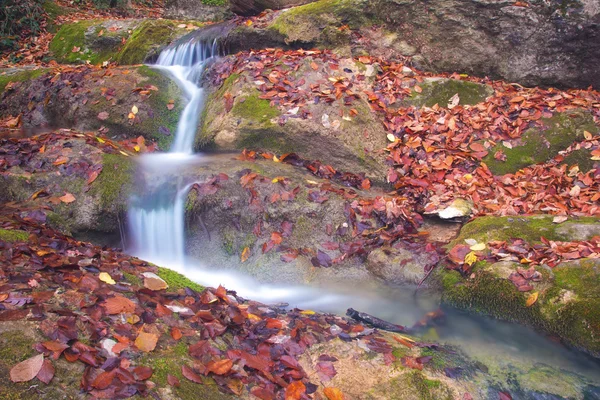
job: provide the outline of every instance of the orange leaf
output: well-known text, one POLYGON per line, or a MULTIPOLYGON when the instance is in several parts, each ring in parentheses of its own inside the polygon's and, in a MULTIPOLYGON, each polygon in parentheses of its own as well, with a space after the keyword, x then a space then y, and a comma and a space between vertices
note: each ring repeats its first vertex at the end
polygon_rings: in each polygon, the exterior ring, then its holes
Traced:
POLYGON ((526 306, 529 307, 536 303, 537 299, 538 301, 539 292, 534 292, 530 294, 526 301, 526 306))
POLYGON ((174 340, 179 340, 183 336, 181 331, 179 328, 175 327, 174 326, 171 330, 171 335, 174 340))
POLYGON ((328 387, 324 389, 324 393, 328 400, 343 400, 344 398, 343 394, 340 389, 331 387, 328 387))
POLYGON ((300 400, 305 392, 306 388, 302 381, 294 381, 287 386, 285 393, 285 400, 300 400))
POLYGON ((208 371, 211 371, 217 375, 223 375, 229 372, 231 369, 233 365, 233 361, 229 359, 223 359, 225 360, 220 360, 215 362, 209 363, 207 366, 208 371))
POLYGON ((106 310, 107 314, 112 315, 110 314, 130 313, 134 312, 136 307, 135 303, 128 299, 124 297, 119 295, 115 295, 114 297, 107 298, 104 303, 104 306, 106 310))
POLYGON ((250 251, 249 247, 245 247, 242 252, 241 257, 241 261, 242 263, 248 260, 248 259, 250 255, 250 251))
POLYGON ((156 346, 158 339, 158 335, 152 333, 140 332, 138 336, 135 341, 135 346, 139 349, 145 352, 150 352, 154 350, 156 346))
POLYGON ((66 203, 71 203, 75 201, 75 198, 73 194, 69 193, 65 193, 65 195, 58 198, 63 202, 66 203))

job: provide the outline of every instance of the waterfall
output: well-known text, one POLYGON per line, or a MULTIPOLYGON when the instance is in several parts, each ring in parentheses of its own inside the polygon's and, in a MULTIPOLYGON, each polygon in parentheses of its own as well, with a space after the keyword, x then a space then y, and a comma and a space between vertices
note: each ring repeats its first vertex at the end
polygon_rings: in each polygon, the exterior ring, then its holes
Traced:
POLYGON ((130 235, 129 251, 139 257, 177 269, 181 269, 185 251, 184 228, 185 204, 190 185, 182 180, 179 173, 184 166, 195 160, 193 156, 193 145, 204 100, 204 91, 200 83, 206 63, 218 55, 218 48, 216 39, 210 43, 192 40, 164 50, 153 67, 161 71, 171 78, 183 92, 187 103, 180 116, 170 153, 145 155, 140 158, 139 178, 145 186, 140 192, 132 197, 128 213, 128 224, 130 235))

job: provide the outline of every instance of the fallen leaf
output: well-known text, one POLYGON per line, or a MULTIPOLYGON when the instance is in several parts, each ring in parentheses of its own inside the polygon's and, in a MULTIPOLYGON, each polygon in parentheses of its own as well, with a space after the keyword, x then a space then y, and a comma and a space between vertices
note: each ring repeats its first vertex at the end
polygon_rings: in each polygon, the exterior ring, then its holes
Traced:
POLYGON ((106 310, 107 314, 112 315, 112 314, 129 313, 133 313, 136 307, 135 303, 125 297, 119 295, 115 295, 115 296, 107 298, 103 304, 106 310))
POLYGON ((137 337, 135 341, 135 346, 139 349, 145 352, 150 352, 154 350, 156 346, 158 339, 158 335, 152 333, 140 332, 137 337))
POLYGON ((101 272, 99 275, 99 279, 103 282, 114 285, 116 283, 110 275, 111 274, 109 274, 105 272, 101 272))
POLYGON ((44 359, 44 354, 39 354, 23 361, 15 365, 10 371, 10 378, 12 382, 26 382, 32 380, 40 371, 43 365, 44 359))
POLYGON ((568 217, 566 216, 555 216, 553 219, 553 223, 559 224, 564 222, 568 220, 568 217))
POLYGON ((294 381, 288 385, 285 391, 285 400, 300 400, 303 396, 306 391, 306 387, 302 381, 294 381))
POLYGON ((342 391, 340 389, 331 387, 326 387, 328 388, 324 388, 324 393, 328 400, 343 400, 344 398, 342 391))
POLYGON ((97 116, 98 119, 103 120, 107 120, 109 117, 109 113, 105 111, 101 111, 97 116))
POLYGON ((534 304, 535 304, 538 298, 539 294, 539 292, 534 292, 530 294, 526 301, 526 307, 530 307, 534 304))
POLYGON ((250 251, 249 247, 245 247, 242 252, 241 257, 241 261, 242 263, 248 260, 248 259, 250 255, 250 251))
POLYGON ((53 378, 55 373, 55 369, 52 363, 49 359, 44 359, 43 362, 42 366, 40 370, 37 375, 36 374, 37 379, 46 384, 49 384, 50 382, 53 378))
POLYGON ((163 290, 168 288, 167 282, 157 275, 153 273, 149 272, 144 272, 143 274, 144 280, 143 285, 148 289, 155 291, 163 290))

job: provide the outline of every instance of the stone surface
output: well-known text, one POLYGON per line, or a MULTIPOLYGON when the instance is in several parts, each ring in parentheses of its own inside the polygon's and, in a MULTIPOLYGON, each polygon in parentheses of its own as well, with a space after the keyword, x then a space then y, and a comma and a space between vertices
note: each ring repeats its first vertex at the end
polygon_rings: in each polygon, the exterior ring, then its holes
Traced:
POLYGON ((231 15, 226 4, 224 5, 217 5, 205 4, 200 0, 167 0, 165 3, 165 17, 167 18, 187 20, 206 21, 222 21, 231 15))
POLYGON ((149 66, 116 68, 98 70, 88 69, 84 67, 56 75, 47 70, 41 72, 43 76, 15 83, 12 89, 0 94, 0 115, 4 117, 22 114, 23 129, 34 131, 42 129, 65 128, 76 128, 83 131, 94 131, 102 128, 112 138, 120 139, 137 137, 141 135, 150 140, 156 141, 161 149, 168 150, 173 138, 184 101, 181 91, 173 81, 149 66), (134 119, 128 118, 134 104, 139 110, 134 119), (174 101, 172 110, 167 109, 170 101, 174 101))
POLYGON ((366 262, 366 267, 371 273, 387 282, 399 285, 418 285, 425 277, 430 268, 433 268, 437 263, 437 256, 426 253, 421 253, 405 248, 378 248, 370 253, 366 262))
POLYGON ((273 10, 278 10, 314 2, 316 0, 230 0, 231 11, 239 15, 247 16, 260 14, 263 11, 268 9, 273 10))

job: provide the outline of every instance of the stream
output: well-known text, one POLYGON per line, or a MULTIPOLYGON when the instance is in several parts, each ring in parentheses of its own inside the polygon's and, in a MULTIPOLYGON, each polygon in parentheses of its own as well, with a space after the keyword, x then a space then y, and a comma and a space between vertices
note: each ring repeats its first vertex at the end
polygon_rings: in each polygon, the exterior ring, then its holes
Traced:
MULTIPOLYGON (((413 287, 394 287, 375 281, 366 285, 345 285, 341 287, 319 282, 319 288, 306 285, 286 285, 276 282, 262 282, 238 272, 220 269, 218 265, 204 265, 201 259, 187 258, 185 248, 185 205, 188 192, 194 182, 179 172, 196 165, 211 162, 217 156, 193 154, 193 144, 205 96, 200 82, 205 65, 219 55, 217 42, 191 41, 164 50, 154 67, 172 78, 187 96, 187 104, 181 115, 172 147, 168 153, 143 155, 139 163, 139 180, 145 182, 146 190, 140 191, 132 198, 128 214, 129 241, 127 251, 138 257, 172 269, 201 284, 215 287, 221 284, 246 298, 270 304, 284 303, 292 307, 344 315, 347 307, 372 314, 387 321, 410 326, 429 312, 439 308, 439 297, 413 287)), ((557 381, 568 381, 572 373, 582 376, 600 386, 600 363, 595 359, 571 350, 525 327, 467 314, 451 309, 445 309, 445 322, 423 333, 423 339, 455 345, 473 359, 488 364, 492 359, 499 379, 509 379, 513 367, 525 368, 546 365, 561 371, 557 381)))

